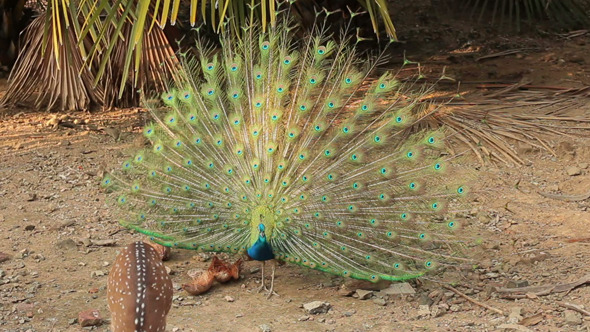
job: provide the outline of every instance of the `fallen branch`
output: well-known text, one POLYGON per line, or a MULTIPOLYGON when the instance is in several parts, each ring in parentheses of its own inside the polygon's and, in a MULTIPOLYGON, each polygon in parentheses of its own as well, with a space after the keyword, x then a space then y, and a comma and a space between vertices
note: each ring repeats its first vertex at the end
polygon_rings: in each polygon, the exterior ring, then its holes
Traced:
POLYGON ((502 315, 505 315, 504 312, 496 308, 495 308, 471 298, 465 294, 459 291, 453 287, 449 285, 445 285, 443 284, 442 286, 447 289, 462 297, 472 303, 484 308, 502 315))
POLYGON ((548 295, 554 293, 568 292, 578 287, 586 284, 590 284, 590 273, 574 282, 562 284, 552 285, 538 286, 534 286, 514 288, 497 288, 496 291, 497 293, 510 294, 532 294, 536 296, 541 296, 548 295))
POLYGON ((546 193, 542 192, 538 192, 538 194, 547 198, 564 201, 573 202, 582 201, 590 198, 590 190, 589 192, 579 195, 565 195, 546 193))
POLYGON ((579 306, 577 305, 565 302, 558 302, 558 305, 578 312, 586 316, 590 316, 590 311, 585 310, 579 306))
POLYGON ((485 59, 495 58, 504 56, 509 55, 521 53, 524 51, 526 51, 526 49, 515 49, 511 50, 508 50, 479 57, 476 60, 476 62, 478 62, 485 59))

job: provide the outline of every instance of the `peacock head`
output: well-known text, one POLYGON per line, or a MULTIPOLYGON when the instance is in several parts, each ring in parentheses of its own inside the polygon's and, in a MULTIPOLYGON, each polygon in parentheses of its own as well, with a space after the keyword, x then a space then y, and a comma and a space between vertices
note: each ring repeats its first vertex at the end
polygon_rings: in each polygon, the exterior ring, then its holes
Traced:
POLYGON ((261 238, 265 238, 265 227, 263 223, 260 223, 258 229, 259 227, 259 237, 261 238))

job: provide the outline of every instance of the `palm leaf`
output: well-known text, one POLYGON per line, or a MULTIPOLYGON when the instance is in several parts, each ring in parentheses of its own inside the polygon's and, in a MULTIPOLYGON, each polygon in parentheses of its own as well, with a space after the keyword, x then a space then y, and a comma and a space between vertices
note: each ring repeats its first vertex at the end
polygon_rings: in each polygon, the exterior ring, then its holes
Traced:
MULTIPOLYGON (((0 104, 4 106, 27 100, 31 96, 36 94, 35 106, 40 109, 44 104, 48 110, 56 106, 63 110, 78 109, 86 109, 93 102, 99 102, 103 97, 103 90, 92 87, 93 78, 92 67, 88 68, 78 49, 78 39, 74 29, 67 29, 63 17, 67 16, 70 21, 78 19, 70 11, 52 10, 50 6, 47 11, 35 19, 26 30, 23 47, 9 78, 9 87, 0 104), (57 31, 62 31, 61 38, 57 31), (47 34, 54 37, 46 38, 47 34)), ((85 40, 86 44, 92 41, 85 40)))

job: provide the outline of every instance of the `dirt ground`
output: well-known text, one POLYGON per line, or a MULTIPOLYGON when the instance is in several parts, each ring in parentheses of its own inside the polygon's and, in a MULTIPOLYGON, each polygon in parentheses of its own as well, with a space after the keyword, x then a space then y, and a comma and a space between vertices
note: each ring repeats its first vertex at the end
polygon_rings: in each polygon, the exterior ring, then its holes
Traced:
MULTIPOLYGON (((333 276, 287 264, 277 268, 276 290, 281 296, 268 299, 253 290, 261 283, 256 262, 246 262, 240 281, 216 286, 202 296, 189 296, 179 286, 190 279, 187 272, 208 267, 208 256, 189 251, 175 251, 168 262, 175 288, 173 307, 168 317, 168 331, 547 331, 590 331, 590 132, 577 131, 568 136, 548 136, 548 142, 555 153, 516 145, 524 165, 489 162, 481 166, 474 157, 466 158, 464 167, 474 170, 469 230, 483 235, 484 239, 475 271, 461 271, 454 288, 482 304, 501 310, 502 314, 470 302, 433 281, 426 279, 410 283, 417 292, 413 295, 386 295, 378 290, 367 300, 342 296, 341 285, 353 290, 367 287, 333 276), (581 280, 579 287, 529 289, 525 294, 501 293, 496 290, 517 285, 537 286, 565 284, 581 280), (301 305, 316 300, 330 303, 331 309, 327 314, 307 315, 301 305), (568 195, 589 195, 566 200, 543 196, 538 192, 568 195)), ((33 111, 23 107, 8 110, 0 116, 0 251, 9 257, 0 264, 0 331, 54 331, 109 330, 106 297, 106 284, 111 263, 121 247, 142 237, 118 226, 116 212, 108 209, 98 183, 104 171, 117 165, 129 153, 142 144, 139 131, 148 116, 140 109, 124 109, 93 113, 49 113, 33 111), (81 328, 76 320, 79 311, 96 308, 107 321, 99 327, 81 328)), ((432 28, 432 22, 425 27, 417 25, 399 31, 408 42, 395 47, 422 62, 425 73, 440 73, 445 66, 447 75, 465 83, 461 89, 482 92, 474 82, 518 82, 525 78, 535 85, 562 87, 590 86, 589 33, 562 35, 551 33, 510 37, 461 27, 460 22, 450 22, 443 28, 432 28), (515 52, 486 59, 478 58, 508 50, 515 52)), ((590 98, 586 97, 572 113, 590 118, 590 98)), ((420 8, 416 11, 428 17, 432 14, 420 8)))

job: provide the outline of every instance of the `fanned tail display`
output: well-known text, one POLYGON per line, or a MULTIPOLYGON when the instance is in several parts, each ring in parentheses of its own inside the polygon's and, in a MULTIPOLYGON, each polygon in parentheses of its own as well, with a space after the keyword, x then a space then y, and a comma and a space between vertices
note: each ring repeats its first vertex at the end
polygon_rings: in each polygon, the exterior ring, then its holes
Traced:
POLYGON ((125 226, 145 234, 163 245, 204 251, 246 253, 258 261, 274 258, 330 273, 366 280, 402 280, 417 277, 439 265, 451 265, 463 261, 458 249, 462 246, 459 222, 450 218, 454 212, 461 211, 466 188, 449 173, 453 156, 444 153, 445 134, 442 130, 421 132, 409 135, 407 129, 418 121, 415 115, 426 106, 420 101, 425 92, 415 90, 397 80, 394 73, 388 72, 376 78, 375 69, 380 60, 367 61, 346 45, 351 41, 334 42, 320 23, 307 38, 296 43, 290 25, 284 22, 264 33, 255 23, 245 29, 242 38, 223 36, 221 50, 217 51, 197 42, 198 58, 184 57, 184 83, 175 85, 157 101, 146 102, 154 121, 142 130, 152 147, 138 152, 102 181, 125 215, 120 222, 125 226))

